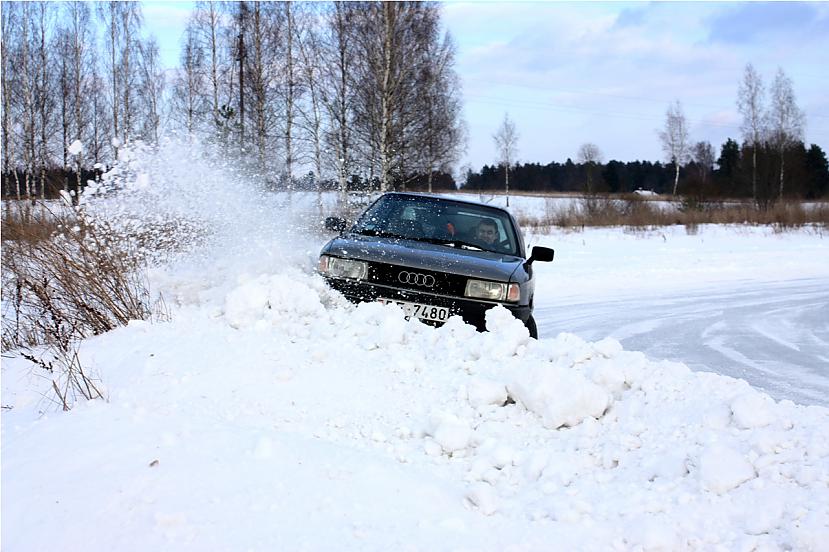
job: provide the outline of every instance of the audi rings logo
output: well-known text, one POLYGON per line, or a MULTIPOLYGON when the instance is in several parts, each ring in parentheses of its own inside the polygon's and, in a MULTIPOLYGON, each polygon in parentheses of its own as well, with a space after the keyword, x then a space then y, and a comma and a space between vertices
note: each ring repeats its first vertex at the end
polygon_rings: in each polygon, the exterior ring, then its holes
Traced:
POLYGON ((433 276, 424 274, 405 271, 401 271, 398 276, 398 281, 401 283, 431 288, 435 283, 435 279, 433 276))

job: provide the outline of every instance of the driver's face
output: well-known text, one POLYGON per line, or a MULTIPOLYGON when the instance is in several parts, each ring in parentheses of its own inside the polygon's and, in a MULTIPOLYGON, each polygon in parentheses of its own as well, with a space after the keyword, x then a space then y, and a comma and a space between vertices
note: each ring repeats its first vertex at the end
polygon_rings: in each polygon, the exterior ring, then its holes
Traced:
POLYGON ((477 229, 477 238, 488 244, 492 244, 496 241, 497 235, 497 229, 491 225, 485 224, 481 224, 477 229))

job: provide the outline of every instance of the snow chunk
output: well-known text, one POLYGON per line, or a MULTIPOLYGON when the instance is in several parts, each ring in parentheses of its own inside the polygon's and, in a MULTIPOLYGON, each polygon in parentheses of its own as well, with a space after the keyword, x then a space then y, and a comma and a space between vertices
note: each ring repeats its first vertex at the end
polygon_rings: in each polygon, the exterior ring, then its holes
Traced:
POLYGON ((607 358, 611 358, 617 355, 623 351, 623 348, 621 344, 618 340, 610 338, 606 338, 593 344, 594 349, 600 354, 607 358))
POLYGON ((77 155, 83 151, 84 147, 80 140, 76 140, 70 144, 67 149, 68 153, 72 155, 77 155))
POLYGON ((486 327, 487 331, 499 334, 498 345, 500 349, 514 355, 520 345, 526 345, 530 338, 528 330, 521 321, 516 318, 505 308, 501 306, 497 306, 485 312, 486 327))
POLYGON ((472 437, 472 430, 466 422, 452 415, 446 415, 444 416, 439 416, 434 425, 434 429, 431 434, 433 438, 441 447, 443 451, 450 454, 464 449, 469 445, 472 437))
POLYGON ((506 387, 504 384, 488 380, 478 378, 472 380, 469 384, 467 390, 467 396, 470 403, 473 407, 478 407, 490 405, 502 405, 506 403, 508 395, 506 387))
POLYGON ((741 394, 732 401, 730 406, 735 424, 742 429, 750 429, 768 426, 775 420, 775 416, 772 410, 774 403, 772 399, 766 395, 753 391, 741 394))
POLYGON ((700 477, 703 488, 716 493, 722 494, 735 488, 756 476, 754 468, 750 462, 740 453, 724 445, 712 445, 703 452, 700 458, 700 477))
POLYGON ((508 386, 509 393, 526 408, 542 417, 544 426, 551 429, 556 429, 563 426, 575 426, 588 417, 598 418, 602 416, 611 402, 611 398, 608 392, 571 368, 542 366, 527 370, 518 380, 508 386))
POLYGON ((324 309, 316 292, 301 282, 283 275, 269 276, 265 275, 242 284, 227 295, 225 301, 225 315, 230 326, 239 329, 254 326, 260 321, 293 323, 312 320, 323 313, 324 309))
POLYGON ((493 515, 498 510, 497 501, 497 496, 491 485, 484 483, 479 483, 468 492, 465 497, 468 504, 478 509, 479 512, 487 516, 493 515))

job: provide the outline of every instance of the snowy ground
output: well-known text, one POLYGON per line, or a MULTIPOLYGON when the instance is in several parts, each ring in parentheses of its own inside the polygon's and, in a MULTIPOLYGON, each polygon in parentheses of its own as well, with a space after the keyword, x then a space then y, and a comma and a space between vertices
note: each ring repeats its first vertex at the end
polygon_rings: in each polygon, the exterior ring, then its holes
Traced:
POLYGON ((557 248, 557 260, 549 265, 540 265, 536 315, 541 335, 551 336, 570 331, 589 341, 610 337, 619 340, 626 349, 645 352, 650 358, 680 361, 695 370, 711 371, 744 379, 778 399, 790 399, 799 403, 829 406, 829 234, 817 232, 777 233, 769 229, 708 226, 689 236, 681 226, 642 234, 592 229, 582 233, 539 236, 533 241, 557 248))
MULTIPOLYGON (((171 260, 151 274, 153 289, 163 293, 172 318, 166 322, 138 322, 82 343, 83 365, 99 376, 110 400, 80 404, 66 414, 48 400, 49 381, 19 358, 2 360, 2 550, 825 550, 829 537, 829 414, 826 405, 827 323, 825 291, 829 273, 826 237, 812 231, 778 235, 766 230, 704 227, 694 236, 679 228, 644 235, 607 230, 530 237, 557 250, 557 260, 539 270, 538 309, 541 340, 533 340, 503 309, 490 312, 490 333, 479 333, 455 319, 439 330, 405 318, 394 306, 344 304, 309 269, 324 238, 283 230, 292 213, 266 201, 212 197, 209 205, 199 204, 202 220, 222 227, 215 240, 186 257, 171 260), (771 392, 777 401, 747 382, 703 370, 710 360, 714 371, 746 377, 771 392)), ((146 162, 137 180, 142 190, 168 185, 156 201, 165 201, 170 185, 146 162)), ((172 153, 189 180, 209 189, 211 177, 172 153)), ((119 201, 120 209, 153 209, 143 201, 119 201)), ((196 197, 183 192, 180 201, 192 204, 196 197)))

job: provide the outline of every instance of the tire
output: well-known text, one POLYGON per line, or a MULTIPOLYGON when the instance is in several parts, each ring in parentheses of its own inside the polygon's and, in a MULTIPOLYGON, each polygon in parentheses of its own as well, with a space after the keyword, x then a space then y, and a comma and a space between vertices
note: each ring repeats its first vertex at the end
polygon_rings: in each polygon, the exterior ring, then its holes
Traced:
POLYGON ((525 323, 525 325, 529 331, 529 333, 531 338, 538 339, 538 335, 537 326, 533 316, 531 314, 525 323))

